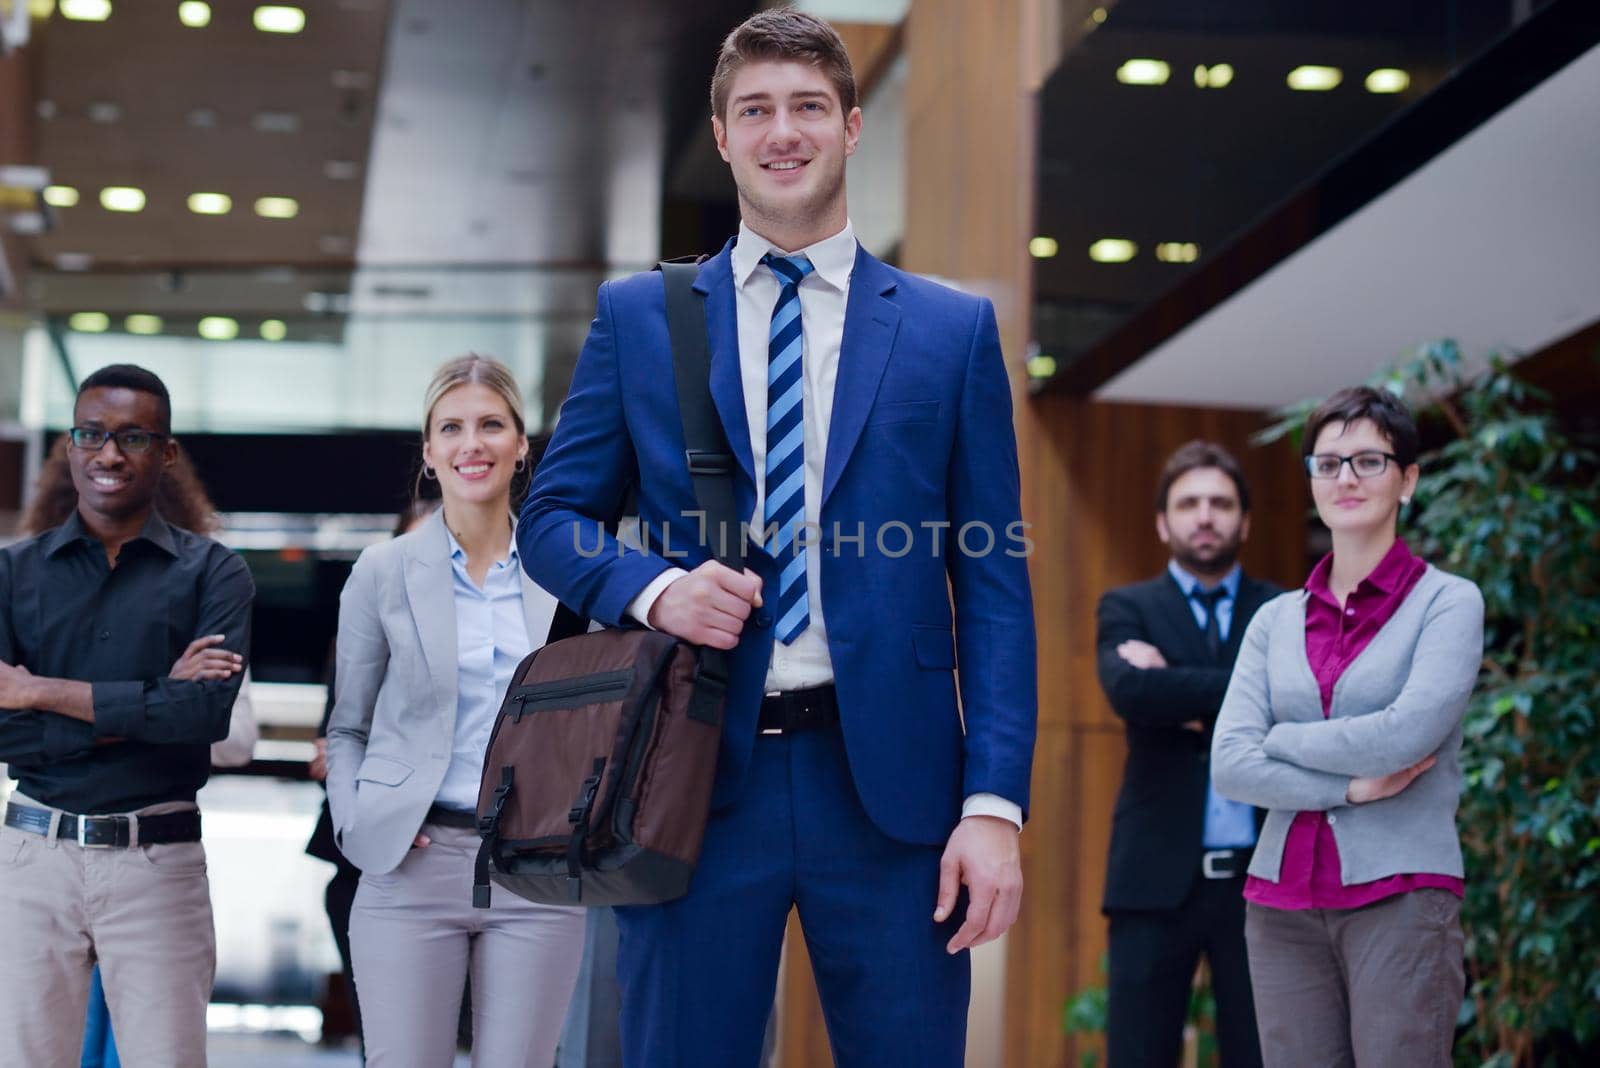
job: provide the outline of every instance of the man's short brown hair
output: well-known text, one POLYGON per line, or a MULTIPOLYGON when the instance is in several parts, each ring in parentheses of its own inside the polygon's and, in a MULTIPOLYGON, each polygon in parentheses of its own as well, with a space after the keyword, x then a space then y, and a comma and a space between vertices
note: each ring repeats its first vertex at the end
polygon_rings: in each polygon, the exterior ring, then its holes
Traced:
POLYGON ((711 81, 710 92, 713 114, 723 121, 733 80, 745 63, 761 61, 796 61, 816 67, 828 78, 837 93, 845 118, 858 105, 858 98, 852 65, 841 38, 826 21, 813 15, 786 8, 775 8, 755 14, 735 28, 724 39, 711 81))
POLYGON ((1221 445, 1201 440, 1193 440, 1183 445, 1169 457, 1159 478, 1155 502, 1157 514, 1165 514, 1170 488, 1175 481, 1190 471, 1205 468, 1213 468, 1221 471, 1233 481, 1238 494, 1241 512, 1248 513, 1251 506, 1250 491, 1242 469, 1233 455, 1221 445))

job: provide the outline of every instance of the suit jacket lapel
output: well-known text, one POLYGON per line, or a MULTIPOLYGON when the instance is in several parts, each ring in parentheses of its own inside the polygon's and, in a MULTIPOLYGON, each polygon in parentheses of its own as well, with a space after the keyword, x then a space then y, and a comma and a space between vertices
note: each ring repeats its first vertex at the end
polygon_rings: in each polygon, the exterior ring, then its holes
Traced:
POLYGON ((456 706, 458 653, 453 581, 449 544, 441 507, 426 520, 409 543, 404 566, 406 594, 437 701, 454 712, 456 706))
POLYGON ((893 274, 859 245, 849 288, 826 453, 821 501, 824 506, 836 485, 859 438, 873 404, 896 339, 900 317, 899 307, 886 297, 896 288, 893 274))

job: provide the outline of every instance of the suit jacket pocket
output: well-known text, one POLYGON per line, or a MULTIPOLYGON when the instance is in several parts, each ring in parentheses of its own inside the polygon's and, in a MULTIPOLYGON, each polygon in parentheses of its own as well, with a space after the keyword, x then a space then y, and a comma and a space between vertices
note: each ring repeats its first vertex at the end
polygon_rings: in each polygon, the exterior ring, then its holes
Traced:
POLYGON ((368 755, 363 760, 356 774, 357 781, 367 781, 393 787, 398 786, 408 779, 414 770, 411 766, 399 760, 381 755, 368 755))
POLYGON ((880 403, 874 406, 867 420, 867 426, 876 426, 899 423, 922 422, 932 422, 937 418, 940 404, 936 399, 924 401, 905 401, 880 403))
POLYGON ((948 627, 928 625, 912 625, 912 640, 916 662, 920 667, 938 670, 952 670, 955 666, 955 655, 952 629, 948 627))

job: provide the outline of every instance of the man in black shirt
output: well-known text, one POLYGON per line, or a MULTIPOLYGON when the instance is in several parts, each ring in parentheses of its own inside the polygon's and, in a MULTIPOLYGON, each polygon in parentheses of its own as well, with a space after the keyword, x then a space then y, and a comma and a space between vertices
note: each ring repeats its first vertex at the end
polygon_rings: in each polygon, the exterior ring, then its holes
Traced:
POLYGON ((131 1064, 204 1065, 205 1014, 215 970, 215 945, 196 795, 209 773, 209 744, 226 736, 240 671, 209 671, 196 681, 167 678, 171 667, 195 637, 218 634, 240 669, 248 646, 253 585, 243 562, 219 543, 167 524, 153 506, 157 485, 175 454, 167 390, 157 376, 132 365, 113 365, 88 377, 76 398, 70 460, 79 507, 63 526, 0 550, 0 758, 19 782, 0 829, 0 930, 7 932, 0 962, 0 1065, 76 1064, 92 965, 100 963, 121 1054, 131 1064))

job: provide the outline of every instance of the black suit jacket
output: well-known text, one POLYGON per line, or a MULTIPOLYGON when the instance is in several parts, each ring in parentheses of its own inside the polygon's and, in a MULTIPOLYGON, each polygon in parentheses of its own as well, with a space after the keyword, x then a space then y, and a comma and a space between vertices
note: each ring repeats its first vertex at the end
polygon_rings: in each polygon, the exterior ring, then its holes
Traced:
POLYGON ((1106 592, 1097 608, 1097 652, 1099 679, 1113 710, 1126 724, 1128 755, 1113 818, 1112 835, 1102 907, 1103 911, 1171 909, 1181 905, 1200 869, 1211 734, 1245 630, 1258 607, 1281 591, 1277 586, 1242 576, 1224 648, 1213 659, 1187 600, 1170 573, 1106 592), (1157 646, 1169 666, 1164 669, 1136 669, 1116 654, 1117 645, 1132 638, 1157 646), (1202 733, 1181 726, 1194 719, 1206 724, 1202 733))

